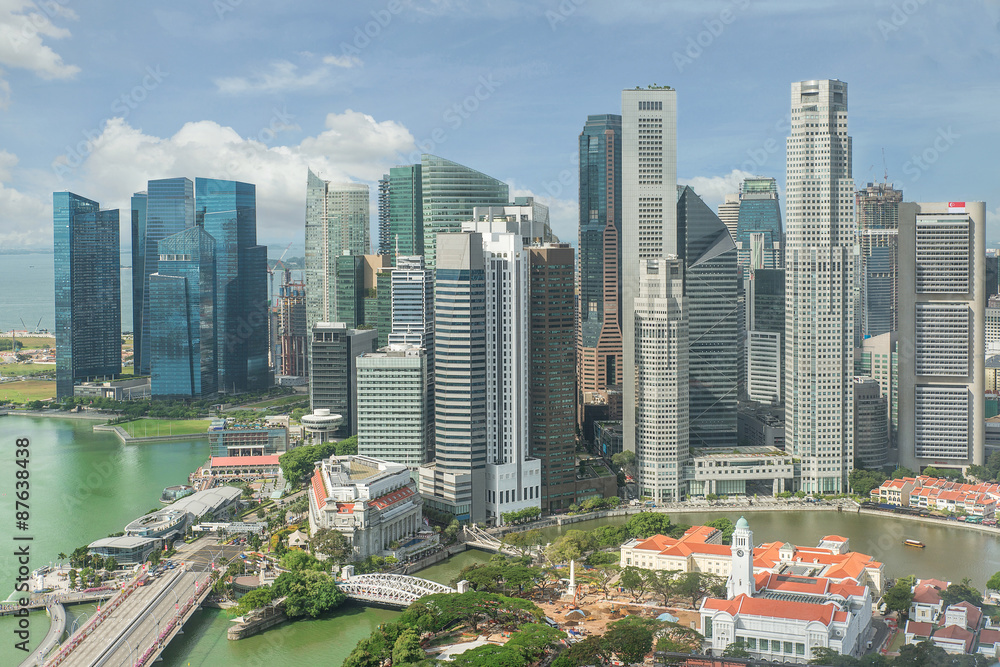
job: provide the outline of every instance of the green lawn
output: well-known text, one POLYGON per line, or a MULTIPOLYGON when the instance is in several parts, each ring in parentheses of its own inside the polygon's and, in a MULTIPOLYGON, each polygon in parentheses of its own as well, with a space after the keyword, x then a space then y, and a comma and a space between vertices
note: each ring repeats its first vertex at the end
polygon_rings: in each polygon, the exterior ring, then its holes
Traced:
POLYGON ((10 401, 18 403, 26 403, 33 400, 43 400, 56 397, 56 385, 54 381, 36 380, 18 381, 0 383, 0 401, 10 401))
POLYGON ((50 371, 54 371, 56 367, 55 363, 51 364, 31 363, 32 364, 23 363, 8 363, 6 364, 0 364, 0 374, 5 377, 12 376, 20 376, 39 372, 50 371))
POLYGON ((117 424, 133 437, 147 437, 169 435, 205 434, 212 420, 200 419, 176 420, 153 419, 141 419, 117 424))
POLYGON ((255 408, 276 407, 305 401, 308 402, 308 395, 298 394, 293 395, 283 396, 254 403, 245 404, 247 405, 240 407, 255 408))
MULTIPOLYGON (((22 350, 42 349, 48 347, 55 347, 55 337, 17 337, 16 340, 22 344, 22 350)), ((10 339, 7 335, 4 337, 10 339)))

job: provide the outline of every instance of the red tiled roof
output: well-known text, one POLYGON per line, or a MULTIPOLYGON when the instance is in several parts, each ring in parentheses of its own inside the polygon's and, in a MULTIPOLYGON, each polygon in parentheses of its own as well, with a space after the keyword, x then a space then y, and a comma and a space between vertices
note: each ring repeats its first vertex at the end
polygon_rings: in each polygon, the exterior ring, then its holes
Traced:
POLYGON ((836 535, 829 535, 824 537, 823 537, 821 541, 840 542, 847 542, 849 539, 836 535))
POLYGON ((923 584, 917 586, 913 594, 912 601, 918 603, 935 605, 941 602, 938 589, 932 586, 923 584))
POLYGON ((928 623, 920 622, 909 620, 905 627, 905 634, 911 634, 917 637, 924 637, 929 638, 933 630, 932 624, 928 623))
POLYGON ((917 581, 917 585, 928 585, 933 587, 939 590, 944 590, 949 586, 949 582, 944 581, 935 579, 922 579, 917 581))
POLYGON ((248 466, 274 466, 279 464, 280 455, 267 455, 263 456, 258 456, 234 457, 230 456, 220 457, 211 457, 210 467, 219 467, 248 466))
POLYGON ((702 608, 724 611, 733 616, 740 614, 779 619, 804 621, 808 622, 816 621, 828 626, 834 620, 846 620, 846 612, 843 619, 836 617, 837 608, 831 604, 819 604, 759 598, 753 598, 742 594, 731 600, 706 599, 702 608))
POLYGON ((336 504, 338 513, 353 513, 354 509, 355 503, 338 502, 336 504))
POLYGON ((967 615, 968 626, 972 628, 977 628, 982 617, 982 613, 980 609, 974 605, 966 601, 962 601, 951 606, 949 609, 957 607, 966 609, 967 615))
POLYGON ((979 640, 980 644, 992 645, 1000 642, 1000 630, 994 629, 983 629, 979 635, 979 640))
POLYGON ((966 653, 970 652, 975 634, 958 626, 950 626, 935 631, 932 636, 932 640, 943 639, 963 642, 966 653))
POLYGON ((769 590, 809 594, 816 595, 821 595, 827 592, 828 584, 828 580, 824 578, 792 576, 773 574, 769 574, 763 582, 763 587, 769 590))
POLYGON ((410 487, 403 487, 370 501, 370 503, 379 509, 384 510, 396 503, 416 494, 410 487))
POLYGON ((311 480, 311 486, 315 501, 318 508, 325 506, 327 496, 324 483, 322 478, 322 474, 320 470, 316 469, 311 480))
POLYGON ((655 535, 637 544, 634 548, 646 550, 653 550, 660 552, 669 546, 676 544, 677 540, 665 535, 655 535))

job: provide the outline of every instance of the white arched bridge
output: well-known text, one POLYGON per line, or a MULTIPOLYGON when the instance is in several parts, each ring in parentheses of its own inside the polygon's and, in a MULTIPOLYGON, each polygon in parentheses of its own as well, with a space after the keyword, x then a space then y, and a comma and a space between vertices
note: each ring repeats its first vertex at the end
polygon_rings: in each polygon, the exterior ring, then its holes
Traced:
POLYGON ((349 598, 359 602, 405 608, 418 599, 426 595, 441 593, 457 593, 455 589, 436 582, 404 575, 375 573, 371 574, 354 575, 349 565, 342 574, 342 579, 337 582, 338 588, 349 598))

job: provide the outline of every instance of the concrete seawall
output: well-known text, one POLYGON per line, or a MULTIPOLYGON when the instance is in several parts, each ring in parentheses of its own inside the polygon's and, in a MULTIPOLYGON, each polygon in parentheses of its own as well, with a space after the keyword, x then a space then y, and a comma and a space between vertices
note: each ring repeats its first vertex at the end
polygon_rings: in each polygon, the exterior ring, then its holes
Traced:
POLYGON ((135 437, 131 436, 121 427, 117 425, 100 424, 93 427, 93 431, 108 431, 112 432, 121 440, 123 444, 136 444, 146 442, 157 442, 189 440, 201 438, 207 438, 208 433, 183 434, 179 434, 159 436, 153 436, 135 437))

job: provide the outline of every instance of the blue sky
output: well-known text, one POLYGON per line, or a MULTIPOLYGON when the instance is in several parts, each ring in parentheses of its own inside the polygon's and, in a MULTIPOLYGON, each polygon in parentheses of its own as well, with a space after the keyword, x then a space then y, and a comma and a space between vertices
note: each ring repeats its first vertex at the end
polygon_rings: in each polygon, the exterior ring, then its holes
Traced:
POLYGON ((175 176, 233 178, 257 183, 259 237, 277 256, 288 242, 302 252, 306 166, 329 179, 374 182, 392 165, 410 162, 424 149, 510 182, 516 194, 534 194, 550 205, 557 234, 576 243, 576 140, 588 114, 620 113, 620 90, 638 85, 667 84, 678 89, 678 175, 715 207, 747 172, 783 178, 791 81, 836 77, 849 83, 850 134, 854 137, 853 175, 858 184, 888 176, 910 201, 985 200, 990 214, 988 238, 1000 240, 1000 0, 712 0, 655 2, 636 0, 379 0, 371 2, 208 0, 164 3, 55 0, 0 0, 0 248, 51 247, 51 191, 68 189, 112 208, 127 208, 130 193, 144 188, 147 179, 175 176))

